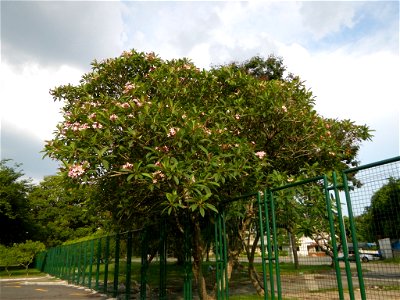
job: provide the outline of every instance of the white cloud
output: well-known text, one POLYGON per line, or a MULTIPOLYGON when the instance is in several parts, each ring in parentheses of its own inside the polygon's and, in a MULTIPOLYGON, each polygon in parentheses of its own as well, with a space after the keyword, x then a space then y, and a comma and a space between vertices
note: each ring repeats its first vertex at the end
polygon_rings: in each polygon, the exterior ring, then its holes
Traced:
POLYGON ((9 65, 3 62, 1 68, 0 81, 1 85, 0 98, 6 100, 1 103, 2 121, 12 124, 21 130, 24 130, 31 135, 43 140, 49 139, 57 123, 61 118, 59 112, 63 104, 58 102, 54 103, 48 91, 58 85, 71 83, 77 84, 82 74, 82 70, 63 65, 57 69, 40 67, 38 64, 27 64, 20 68, 16 69, 9 65))
POLYGON ((209 44, 205 43, 201 44, 199 44, 193 47, 193 49, 189 52, 188 57, 192 58, 192 60, 196 62, 197 67, 207 69, 210 65, 210 63, 209 44))
POLYGON ((23 64, 27 61, 35 62, 47 66, 55 64, 72 64, 80 66, 87 66, 95 58, 100 59, 120 54, 123 49, 123 43, 125 39, 123 17, 123 4, 116 2, 100 2, 50 1, 8 1, 2 3, 1 17, 2 27, 2 60, 15 64, 23 64))
POLYGON ((376 117, 381 117, 388 113, 399 109, 398 102, 400 95, 397 82, 400 77, 400 62, 399 57, 389 52, 379 52, 361 56, 354 56, 342 51, 328 52, 313 55, 299 45, 295 44, 288 46, 282 46, 281 52, 290 71, 301 76, 317 97, 317 109, 325 115, 332 117, 350 118, 361 121, 376 117))
POLYGON ((362 4, 361 2, 353 2, 327 1, 317 1, 315 2, 303 2, 300 11, 302 18, 304 27, 317 39, 320 39, 330 34, 335 33, 342 29, 343 27, 352 28, 356 22, 355 18, 357 10, 362 4))

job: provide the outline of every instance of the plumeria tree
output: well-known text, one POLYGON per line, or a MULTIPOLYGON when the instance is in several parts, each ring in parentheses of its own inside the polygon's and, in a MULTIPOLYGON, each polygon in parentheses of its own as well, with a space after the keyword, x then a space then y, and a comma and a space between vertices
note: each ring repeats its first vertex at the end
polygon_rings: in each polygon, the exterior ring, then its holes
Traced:
POLYGON ((354 161, 360 142, 371 137, 367 127, 354 125, 350 120, 341 121, 322 117, 314 109, 314 97, 298 77, 292 76, 283 79, 279 61, 262 64, 263 60, 259 58, 241 64, 235 63, 206 70, 200 70, 187 59, 164 60, 152 53, 140 53, 133 50, 115 58, 93 63, 91 71, 83 76, 79 85, 59 86, 51 91, 54 99, 64 101, 64 120, 58 125, 53 138, 45 147, 47 155, 62 162, 62 172, 79 184, 97 184, 104 193, 102 208, 110 211, 115 221, 120 222, 162 214, 169 215, 176 220, 178 229, 182 214, 190 215, 193 231, 193 244, 194 272, 202 300, 208 298, 201 267, 205 246, 201 233, 205 218, 210 218, 217 209, 222 199, 264 187, 268 182, 268 175, 274 169, 291 179, 307 165, 321 165, 321 169, 338 168, 354 161), (271 66, 281 73, 271 72, 271 66))

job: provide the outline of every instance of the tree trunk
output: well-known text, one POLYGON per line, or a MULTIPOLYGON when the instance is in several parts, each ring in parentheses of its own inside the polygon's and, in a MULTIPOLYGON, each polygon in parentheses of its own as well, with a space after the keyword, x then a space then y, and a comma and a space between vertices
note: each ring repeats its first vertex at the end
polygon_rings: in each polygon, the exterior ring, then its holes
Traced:
POLYGON ((290 242, 292 250, 293 257, 294 259, 294 263, 295 269, 298 269, 299 267, 299 260, 297 251, 296 240, 295 236, 288 228, 288 234, 290 238, 290 242))
POLYGON ((198 293, 200 300, 211 300, 215 298, 208 295, 207 290, 206 282, 202 271, 203 253, 204 247, 203 242, 201 236, 201 232, 200 225, 195 221, 194 227, 193 250, 193 274, 197 284, 198 289, 198 293))
POLYGON ((254 267, 254 263, 249 263, 248 270, 248 274, 251 281, 256 291, 259 296, 264 296, 264 289, 261 285, 260 282, 261 280, 257 272, 254 267))
POLYGON ((251 281, 256 291, 259 296, 263 296, 264 294, 264 289, 261 283, 261 280, 254 266, 254 261, 255 253, 260 237, 260 233, 257 231, 254 241, 251 247, 246 247, 248 260, 248 274, 251 281))

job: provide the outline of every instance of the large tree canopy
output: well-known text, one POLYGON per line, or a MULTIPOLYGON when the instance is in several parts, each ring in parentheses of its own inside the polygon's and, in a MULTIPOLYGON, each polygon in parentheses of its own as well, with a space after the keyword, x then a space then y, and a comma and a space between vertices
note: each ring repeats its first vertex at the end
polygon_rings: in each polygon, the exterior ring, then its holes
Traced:
POLYGON ((53 140, 48 142, 45 149, 48 156, 63 162, 62 172, 77 183, 95 185, 99 194, 99 207, 110 212, 116 224, 126 227, 142 226, 146 220, 154 220, 162 213, 175 215, 176 228, 181 228, 182 212, 191 217, 193 269, 201 299, 208 299, 204 277, 201 268, 207 237, 204 233, 212 212, 217 210, 222 200, 248 192, 257 191, 271 183, 286 181, 305 174, 346 168, 355 162, 360 142, 370 138, 368 126, 359 126, 348 120, 326 119, 314 110, 314 97, 299 78, 293 75, 283 78, 285 70, 281 58, 271 56, 266 59, 255 57, 245 62, 215 67, 209 70, 200 70, 187 59, 163 60, 154 54, 129 51, 116 58, 93 62, 91 72, 84 75, 79 85, 60 86, 51 91, 54 99, 64 101, 64 121, 58 124, 53 140))
POLYGON ((297 77, 282 78, 284 68, 281 61, 271 56, 265 61, 258 57, 241 64, 235 63, 206 70, 199 70, 187 59, 165 61, 153 54, 130 51, 115 58, 93 63, 91 72, 84 75, 78 86, 67 85, 58 87, 51 91, 55 99, 65 101, 63 122, 58 125, 53 140, 46 145, 46 153, 64 164, 63 171, 71 178, 82 183, 102 182, 117 191, 121 197, 113 197, 117 203, 110 204, 117 214, 123 214, 163 209, 170 213, 179 209, 186 209, 204 215, 208 209, 215 210, 221 198, 256 189, 266 184, 272 170, 284 172, 289 176, 295 175, 309 165, 321 169, 340 169, 354 161, 361 141, 370 137, 367 126, 358 126, 348 120, 341 121, 322 117, 314 109, 314 96, 297 77))

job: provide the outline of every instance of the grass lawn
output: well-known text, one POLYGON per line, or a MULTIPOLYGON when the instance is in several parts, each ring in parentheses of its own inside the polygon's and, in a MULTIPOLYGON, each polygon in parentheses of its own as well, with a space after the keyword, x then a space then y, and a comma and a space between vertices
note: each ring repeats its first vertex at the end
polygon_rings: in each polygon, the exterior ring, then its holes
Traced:
POLYGON ((45 276, 46 274, 39 271, 40 270, 34 269, 32 268, 28 269, 28 276, 25 268, 17 267, 9 267, 8 269, 9 273, 8 274, 2 266, 0 269, 0 277, 1 279, 25 277, 32 277, 45 276))

